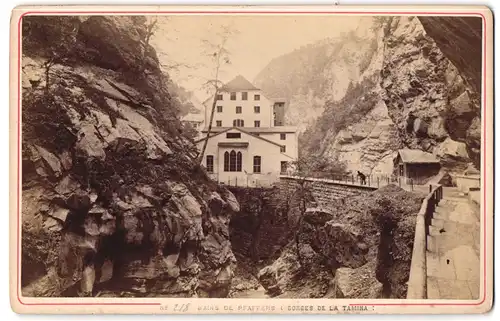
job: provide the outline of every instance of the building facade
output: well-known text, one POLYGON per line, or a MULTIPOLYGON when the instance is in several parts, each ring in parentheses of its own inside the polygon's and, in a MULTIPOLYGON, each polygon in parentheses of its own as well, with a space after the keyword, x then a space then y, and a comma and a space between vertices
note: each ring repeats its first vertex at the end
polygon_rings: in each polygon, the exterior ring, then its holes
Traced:
MULTIPOLYGON (((210 175, 219 182, 231 185, 248 186, 270 186, 279 180, 279 175, 289 173, 289 163, 298 158, 298 142, 297 131, 295 127, 285 126, 284 117, 285 102, 281 100, 271 100, 264 96, 262 92, 243 77, 239 76, 223 86, 218 93, 210 138, 208 138, 207 146, 204 156, 204 165, 210 175)), ((205 127, 202 131, 202 135, 207 135, 213 101, 213 96, 204 102, 205 108, 205 127)), ((201 150, 207 138, 203 138, 197 141, 198 148, 201 150)))

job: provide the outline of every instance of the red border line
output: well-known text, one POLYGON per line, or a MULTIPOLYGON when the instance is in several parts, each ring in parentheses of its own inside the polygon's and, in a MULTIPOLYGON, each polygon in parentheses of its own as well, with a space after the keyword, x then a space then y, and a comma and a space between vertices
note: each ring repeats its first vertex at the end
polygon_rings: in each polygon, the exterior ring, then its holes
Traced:
MULTIPOLYGON (((390 11, 386 12, 368 11, 364 12, 356 11, 256 11, 237 11, 231 10, 209 11, 205 10, 195 11, 186 10, 178 11, 61 11, 51 11, 25 12, 19 17, 18 24, 18 91, 17 130, 18 134, 17 141, 17 155, 18 159, 17 178, 17 289, 17 299, 21 305, 44 306, 120 306, 124 305, 133 306, 151 306, 161 305, 161 302, 146 302, 142 303, 134 302, 129 303, 123 302, 95 303, 71 303, 67 302, 55 303, 23 303, 19 292, 20 288, 20 222, 21 218, 20 205, 20 191, 21 131, 21 60, 22 56, 21 49, 21 26, 22 18, 27 15, 78 15, 87 14, 91 15, 122 14, 130 15, 147 14, 262 14, 275 15, 282 14, 331 14, 335 15, 340 14, 363 15, 388 15, 403 16, 407 15, 464 16, 481 16, 483 23, 483 85, 482 110, 483 134, 482 139, 486 146, 486 114, 487 110, 486 105, 486 47, 486 17, 481 13, 423 12, 398 12, 390 11)), ((486 148, 483 148, 482 180, 483 182, 483 250, 484 264, 483 297, 481 301, 477 303, 389 303, 374 304, 362 303, 348 304, 351 306, 363 306, 367 305, 376 306, 477 306, 485 302, 487 293, 486 288, 487 263, 486 256, 486 243, 487 239, 486 235, 487 227, 486 220, 487 216, 486 207, 486 177, 485 173, 486 157, 486 148)))

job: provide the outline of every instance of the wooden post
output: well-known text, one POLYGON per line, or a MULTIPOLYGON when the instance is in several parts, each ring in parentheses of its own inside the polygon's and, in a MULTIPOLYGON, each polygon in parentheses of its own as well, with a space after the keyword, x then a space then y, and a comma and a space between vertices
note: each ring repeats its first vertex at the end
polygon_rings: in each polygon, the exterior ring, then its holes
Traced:
POLYGON ((354 175, 352 175, 351 179, 352 177, 352 184, 354 184, 354 175))
POLYGON ((432 191, 432 184, 430 184, 429 187, 429 193, 433 192, 432 191))
POLYGON ((236 175, 235 182, 235 186, 237 187, 238 186, 237 183, 237 177, 236 175))
POLYGON ((381 186, 380 185, 379 181, 379 177, 377 177, 377 187, 381 186))

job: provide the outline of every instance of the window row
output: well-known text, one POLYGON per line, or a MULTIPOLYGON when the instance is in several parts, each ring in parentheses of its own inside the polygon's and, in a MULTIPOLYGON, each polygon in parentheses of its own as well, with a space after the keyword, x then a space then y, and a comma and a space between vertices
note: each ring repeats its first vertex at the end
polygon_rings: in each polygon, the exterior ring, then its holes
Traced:
MULTIPOLYGON (((224 172, 242 172, 242 153, 233 150, 230 152, 225 151, 224 156, 224 172)), ((262 156, 253 156, 253 173, 261 173, 262 169, 262 156)), ((214 155, 206 155, 206 168, 209 173, 214 171, 214 155)), ((286 173, 288 166, 288 162, 282 160, 280 164, 280 169, 281 173, 286 173)))
MULTIPOLYGON (((230 152, 225 151, 224 156, 224 172, 242 172, 242 152, 236 152, 233 150, 230 152)), ((261 173, 261 156, 253 156, 253 173, 261 173)), ((206 155, 206 168, 208 172, 214 172, 214 155, 206 155)))
MULTIPOLYGON (((248 100, 248 92, 241 92, 241 100, 245 100, 244 101, 248 100)), ((230 100, 234 100, 233 101, 237 100, 237 93, 235 92, 231 92, 230 95, 230 100)), ((260 95, 258 94, 254 94, 254 100, 256 101, 260 101, 260 95)), ((222 101, 223 99, 223 94, 217 94, 217 100, 222 101)))
MULTIPOLYGON (((242 119, 237 119, 233 120, 233 127, 244 127, 244 120, 242 119)), ((221 120, 217 120, 216 123, 216 127, 222 127, 223 125, 222 121, 221 120)), ((261 123, 260 121, 254 121, 254 127, 260 127, 261 123)))
MULTIPOLYGON (((242 112, 242 106, 236 106, 235 112, 237 113, 235 114, 241 114, 242 112)), ((259 114, 260 112, 260 106, 254 106, 254 113, 259 114)), ((217 106, 217 113, 223 113, 223 106, 219 106, 221 105, 217 106)))
MULTIPOLYGON (((241 133, 227 133, 226 136, 226 138, 230 139, 237 138, 241 138, 241 133)), ((286 134, 281 134, 280 136, 281 140, 285 140, 286 138, 286 134)), ((259 133, 254 133, 254 135, 259 136, 260 136, 259 133)), ((286 147, 285 148, 286 150, 286 147)))

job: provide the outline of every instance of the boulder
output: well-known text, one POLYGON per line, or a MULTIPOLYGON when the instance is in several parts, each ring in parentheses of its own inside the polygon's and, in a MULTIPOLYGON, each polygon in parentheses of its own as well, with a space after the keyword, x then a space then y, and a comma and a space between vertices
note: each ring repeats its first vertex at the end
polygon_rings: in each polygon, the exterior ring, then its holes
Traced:
POLYGON ((231 211, 235 213, 239 212, 240 210, 240 205, 237 200, 233 193, 227 189, 224 188, 222 192, 222 196, 224 199, 230 210, 231 211))
POLYGON ((314 239, 312 241, 311 247, 317 252, 332 260, 333 265, 355 268, 359 267, 366 263, 366 255, 368 252, 368 246, 362 241, 362 236, 353 230, 353 226, 332 222, 334 221, 329 221, 322 227, 318 229, 314 239))
POLYGON ((45 162, 50 170, 52 175, 56 177, 60 176, 62 172, 62 167, 58 157, 53 154, 46 149, 40 146, 36 145, 34 145, 35 148, 39 157, 45 162))
POLYGON ((308 208, 304 214, 304 221, 305 221, 310 224, 323 226, 326 222, 330 221, 334 217, 332 212, 330 210, 322 208, 308 208))
POLYGON ((296 250, 293 246, 288 246, 283 252, 281 256, 270 265, 263 268, 258 272, 257 277, 260 283, 264 288, 269 296, 274 297, 283 293, 290 287, 294 285, 292 279, 294 274, 300 269, 300 265, 297 259, 296 250))
POLYGON ((461 95, 451 101, 450 102, 450 110, 453 114, 457 115, 461 115, 466 113, 473 112, 474 110, 470 100, 469 95, 467 91, 464 91, 461 95))
POLYGON ((481 174, 480 170, 479 170, 472 164, 468 164, 468 165, 466 169, 463 174, 463 175, 470 176, 477 176, 481 174))
POLYGON ((347 144, 352 142, 353 140, 352 134, 349 132, 345 130, 341 130, 337 136, 337 142, 340 144, 347 144))
POLYGON ((468 155, 465 143, 452 140, 451 138, 447 138, 447 139, 434 149, 434 154, 437 156, 446 160, 458 160, 466 162, 468 159, 468 155))
POLYGON ((42 66, 44 62, 42 59, 23 56, 22 61, 22 87, 25 89, 39 89, 45 87, 45 79, 44 70, 42 66))
POLYGON ((263 287, 267 290, 267 294, 272 297, 279 295, 284 291, 278 284, 278 274, 277 274, 273 264, 265 267, 258 272, 258 278, 263 287))
POLYGON ((81 190, 80 184, 70 175, 66 175, 63 179, 61 179, 57 185, 54 190, 59 194, 68 196, 77 192, 81 190))
POLYGON ((99 137, 94 125, 90 123, 82 123, 79 131, 77 135, 79 139, 76 144, 76 149, 80 151, 85 155, 90 158, 94 157, 102 160, 107 156, 104 150, 104 146, 102 141, 99 137))
POLYGON ((428 129, 429 125, 423 120, 419 118, 417 118, 414 120, 413 127, 413 131, 416 135, 421 136, 426 136, 428 132, 428 129))
POLYGON ((72 165, 72 157, 69 151, 65 150, 67 151, 63 151, 59 156, 59 159, 64 170, 68 171, 71 169, 72 165))
POLYGON ((148 55, 146 60, 143 54, 145 50, 149 50, 143 46, 142 41, 144 24, 137 24, 132 17, 94 16, 82 23, 79 30, 80 36, 85 42, 87 47, 87 56, 91 57, 94 63, 104 68, 115 70, 119 70, 125 68, 137 68, 137 60, 144 59, 145 68, 155 70, 155 59, 151 60, 152 56, 148 55), (119 38, 121 41, 114 41, 119 38), (127 33, 127 37, 122 36, 127 33))
POLYGON ((428 136, 436 140, 441 141, 447 138, 449 135, 445 128, 445 124, 444 119, 440 117, 437 117, 432 119, 428 128, 428 136))
POLYGON ((340 268, 335 271, 335 280, 334 282, 336 290, 336 298, 357 299, 361 299, 365 298, 374 299, 381 297, 382 289, 382 285, 376 278, 371 267, 368 265, 356 269, 348 268, 340 268))

